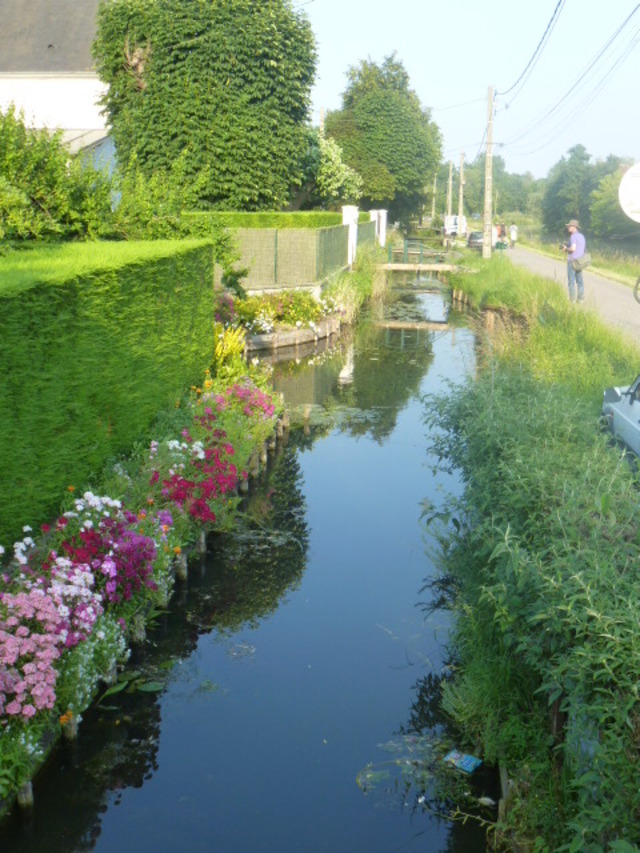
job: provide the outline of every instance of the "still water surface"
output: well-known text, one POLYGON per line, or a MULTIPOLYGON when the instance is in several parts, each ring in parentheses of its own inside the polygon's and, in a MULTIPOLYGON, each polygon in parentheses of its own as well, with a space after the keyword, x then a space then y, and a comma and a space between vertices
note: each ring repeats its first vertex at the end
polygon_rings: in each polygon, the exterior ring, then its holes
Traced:
MULTIPOLYGON (((275 365, 274 386, 285 395, 296 427, 250 499, 243 530, 232 537, 215 537, 200 564, 196 563, 148 645, 134 660, 143 689, 111 698, 85 716, 77 746, 60 748, 36 784, 36 809, 30 822, 13 817, 0 831, 1 853, 49 853, 161 851, 236 853, 341 853, 421 850, 466 853, 485 850, 482 832, 471 826, 450 825, 418 807, 414 795, 395 788, 394 776, 366 796, 355 780, 370 762, 377 768, 400 753, 383 749, 384 744, 402 745, 401 733, 414 730, 444 661, 449 617, 444 611, 425 616, 423 585, 436 572, 427 554, 428 538, 420 519, 425 500, 437 506, 444 492, 458 487, 454 478, 432 473, 423 421, 423 394, 438 393, 473 370, 473 336, 465 327, 434 332, 384 329, 376 312, 350 338, 311 363, 275 365)), ((384 316, 447 319, 443 296, 399 291, 384 316)))

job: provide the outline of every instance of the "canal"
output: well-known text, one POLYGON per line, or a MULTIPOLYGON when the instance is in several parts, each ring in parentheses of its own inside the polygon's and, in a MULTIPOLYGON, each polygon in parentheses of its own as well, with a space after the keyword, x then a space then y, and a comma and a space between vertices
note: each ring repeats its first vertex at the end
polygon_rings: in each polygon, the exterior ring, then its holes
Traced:
POLYGON ((421 518, 424 506, 437 507, 446 492, 459 489, 455 476, 434 472, 424 425, 424 395, 442 392, 474 371, 474 335, 460 322, 450 327, 446 293, 426 293, 427 283, 414 280, 395 290, 392 299, 326 352, 275 364, 273 382, 290 409, 292 427, 250 495, 239 532, 211 538, 207 553, 192 565, 188 581, 177 589, 168 612, 160 615, 147 643, 132 659, 126 690, 106 696, 83 718, 78 741, 58 748, 35 784, 35 808, 31 816, 12 815, 0 828, 1 853, 52 853, 160 851, 235 853, 341 853, 421 850, 466 853, 485 850, 483 831, 472 821, 452 824, 438 816, 406 776, 426 730, 437 727, 437 682, 447 661, 448 612, 429 608, 429 580, 435 577, 428 533, 421 518), (398 326, 418 319, 440 321, 440 331, 398 326))

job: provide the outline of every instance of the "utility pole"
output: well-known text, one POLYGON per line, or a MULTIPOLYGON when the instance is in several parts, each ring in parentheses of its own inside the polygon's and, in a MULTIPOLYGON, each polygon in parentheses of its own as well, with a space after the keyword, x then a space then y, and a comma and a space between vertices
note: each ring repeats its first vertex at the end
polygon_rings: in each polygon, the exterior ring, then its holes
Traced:
POLYGON ((463 205, 464 189, 464 152, 462 152, 460 156, 459 194, 458 205, 458 236, 460 236, 462 229, 463 213, 464 209, 463 205))
POLYGON ((485 162, 484 216, 483 243, 483 250, 482 254, 483 258, 487 259, 491 257, 492 247, 492 197, 493 193, 492 180, 492 147, 493 125, 493 101, 494 93, 493 86, 490 86, 488 92, 487 135, 487 142, 485 162))
POLYGON ((447 216, 452 216, 452 161, 449 161, 448 189, 447 194, 447 216))
POLYGON ((433 224, 435 217, 436 194, 437 180, 437 172, 434 173, 433 186, 432 204, 431 213, 431 223, 433 224))

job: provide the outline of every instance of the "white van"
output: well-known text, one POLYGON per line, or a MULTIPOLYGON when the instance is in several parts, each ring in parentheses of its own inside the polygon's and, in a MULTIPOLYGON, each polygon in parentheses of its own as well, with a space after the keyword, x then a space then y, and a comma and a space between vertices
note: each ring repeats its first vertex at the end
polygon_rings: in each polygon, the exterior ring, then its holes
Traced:
POLYGON ((465 216, 460 217, 460 228, 458 227, 459 223, 459 217, 456 215, 444 216, 444 225, 443 232, 445 236, 466 236, 467 232, 467 222, 465 216))

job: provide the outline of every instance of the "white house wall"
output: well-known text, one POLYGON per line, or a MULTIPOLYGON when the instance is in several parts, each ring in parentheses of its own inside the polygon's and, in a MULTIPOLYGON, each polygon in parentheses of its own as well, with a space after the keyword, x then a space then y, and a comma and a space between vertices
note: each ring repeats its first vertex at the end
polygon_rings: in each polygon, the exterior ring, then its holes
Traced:
POLYGON ((24 113, 24 118, 26 125, 37 129, 64 130, 102 131, 106 133, 106 123, 100 112, 99 99, 106 90, 106 84, 102 83, 94 74, 83 74, 75 73, 50 75, 36 74, 5 74, 0 74, 0 110, 6 112, 11 104, 24 113))

